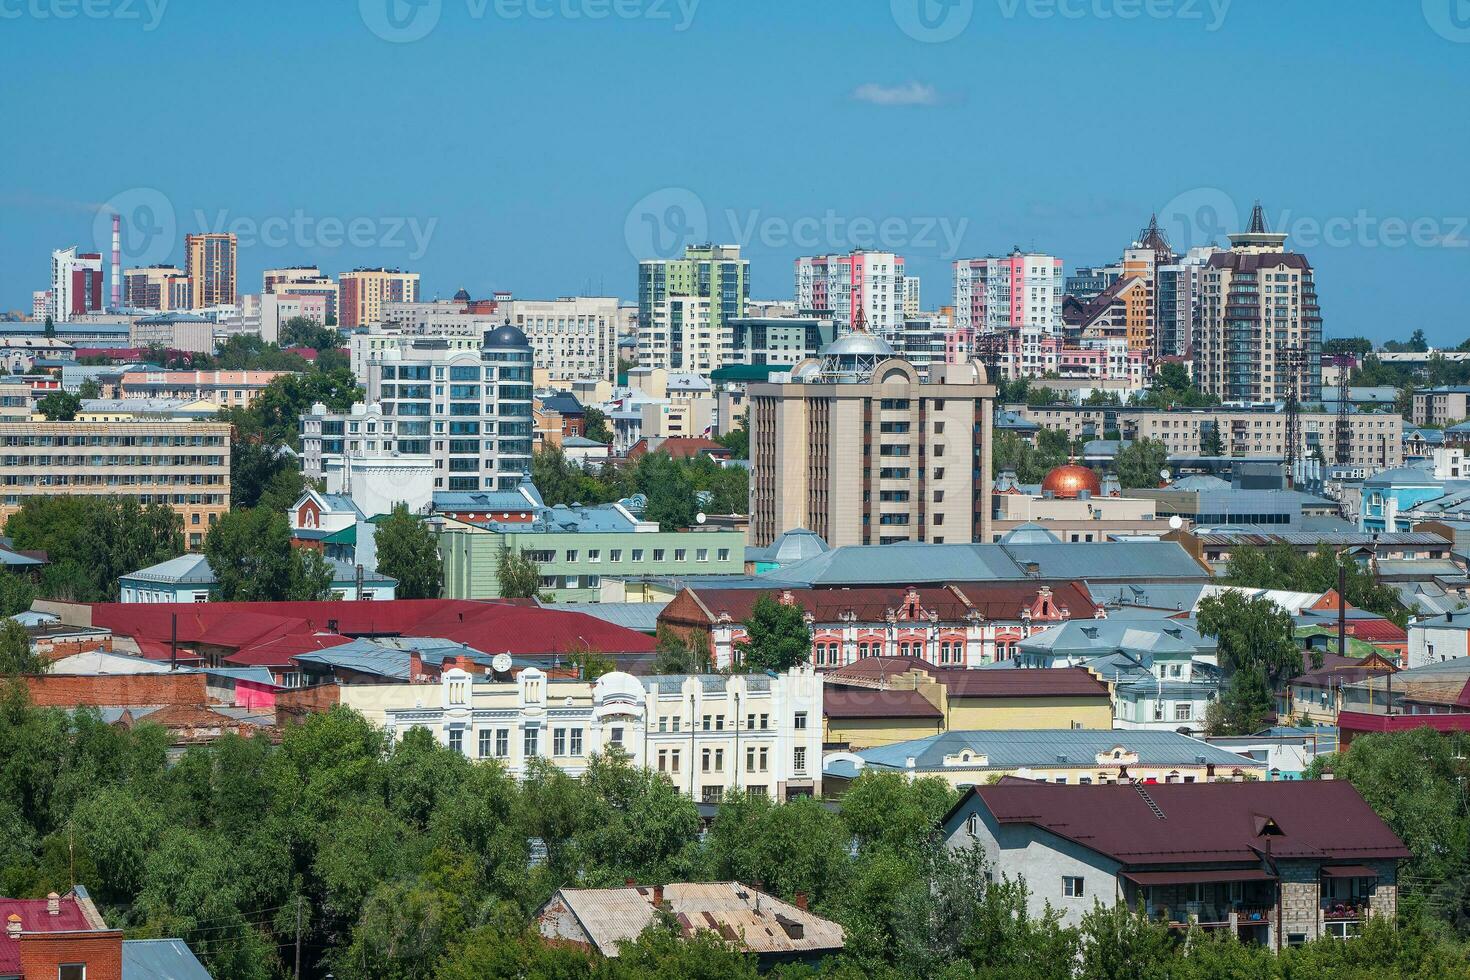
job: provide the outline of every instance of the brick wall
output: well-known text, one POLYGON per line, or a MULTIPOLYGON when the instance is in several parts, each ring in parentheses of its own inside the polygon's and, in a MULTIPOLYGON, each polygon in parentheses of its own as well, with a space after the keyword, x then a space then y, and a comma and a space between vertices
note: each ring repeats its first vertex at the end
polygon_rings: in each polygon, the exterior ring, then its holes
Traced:
POLYGON ((6 942, 18 942, 21 962, 21 973, 23 977, 53 978, 58 976, 58 965, 85 963, 87 980, 122 980, 122 933, 118 931, 81 933, 26 933, 18 940, 0 939, 6 942))
POLYGON ((205 674, 155 674, 84 676, 30 676, 25 678, 33 703, 45 707, 108 706, 126 706, 172 704, 204 705, 208 703, 205 674))
POLYGON ((311 713, 325 713, 340 702, 340 687, 335 684, 320 684, 310 687, 281 691, 277 693, 275 701, 277 726, 302 723, 311 713))

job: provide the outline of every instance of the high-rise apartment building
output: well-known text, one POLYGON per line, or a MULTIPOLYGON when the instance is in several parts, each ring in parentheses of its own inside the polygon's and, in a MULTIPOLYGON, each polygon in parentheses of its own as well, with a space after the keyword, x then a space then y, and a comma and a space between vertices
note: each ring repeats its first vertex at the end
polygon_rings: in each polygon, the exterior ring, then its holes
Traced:
POLYGON ((918 317, 922 309, 921 300, 921 277, 905 275, 903 279, 902 310, 905 319, 912 319, 918 317))
POLYGON ((33 290, 33 297, 32 318, 36 320, 42 320, 52 312, 52 290, 33 290))
POLYGON ((1219 250, 1213 246, 1198 246, 1190 249, 1187 255, 1174 257, 1173 261, 1156 268, 1155 306, 1156 310, 1155 335, 1155 353, 1161 357, 1187 356, 1192 352, 1200 321, 1200 303, 1202 275, 1211 255, 1219 250))
POLYGON ((124 274, 124 290, 123 303, 126 308, 164 312, 189 309, 192 301, 192 291, 189 278, 183 270, 171 265, 156 265, 148 267, 128 269, 124 274))
POLYGON ((325 302, 326 324, 337 324, 339 315, 339 287, 336 281, 322 274, 317 266, 300 266, 266 270, 263 274, 262 295, 283 294, 310 297, 321 297, 325 302))
POLYGON ((890 252, 856 250, 848 254, 799 257, 795 262, 795 295, 798 315, 830 318, 837 324, 840 335, 854 328, 860 311, 868 330, 890 343, 898 341, 905 317, 904 311, 905 281, 903 257, 890 252))
POLYGON ((956 260, 954 264, 954 327, 984 334, 1011 327, 1039 327, 1060 332, 1062 322, 1061 309, 1065 278, 1060 258, 1038 253, 1023 253, 1018 250, 1006 256, 956 260))
POLYGON ((375 352, 364 364, 369 411, 366 416, 314 409, 302 418, 302 470, 313 479, 322 476, 322 456, 341 451, 344 437, 372 440, 371 452, 432 456, 435 490, 513 490, 531 467, 533 416, 532 350, 524 334, 514 326, 504 325, 485 332, 479 350, 467 350, 445 337, 401 337, 398 345, 375 352))
POLYGON ((667 260, 642 260, 639 266, 639 290, 638 337, 640 364, 682 372, 707 371, 722 365, 731 347, 729 321, 744 316, 749 298, 749 261, 740 257, 739 245, 687 245, 683 258, 667 260))
POLYGON ((991 426, 994 391, 978 362, 930 365, 928 380, 880 338, 859 329, 840 337, 814 358, 795 366, 787 383, 751 384, 748 390, 751 457, 751 544, 765 547, 784 531, 807 527, 833 546, 907 541, 965 543, 990 540, 991 426))
POLYGON ((185 235, 186 272, 191 283, 191 308, 196 309, 234 305, 237 300, 237 239, 233 233, 204 233, 185 235))
POLYGON ((103 308, 103 284, 102 257, 100 253, 81 253, 74 246, 53 251, 52 256, 50 307, 47 312, 57 322, 67 321, 76 316, 101 312, 103 308))
POLYGON ((364 268, 342 273, 339 277, 340 291, 338 320, 341 327, 351 329, 381 322, 386 303, 414 303, 418 301, 419 274, 392 269, 377 268, 371 269, 364 268))
POLYGON ((1301 402, 1320 402, 1322 321, 1311 264, 1303 254, 1285 251, 1286 234, 1269 232, 1261 206, 1256 204, 1247 231, 1230 235, 1231 249, 1211 255, 1202 273, 1201 324, 1195 355, 1195 381, 1202 389, 1226 402, 1249 403, 1284 401, 1294 380, 1301 402))
POLYGON ((589 379, 615 381, 617 369, 617 326, 618 300, 614 297, 575 297, 553 300, 512 300, 499 306, 505 320, 525 333, 534 353, 534 365, 538 384, 561 385, 574 380, 589 379))

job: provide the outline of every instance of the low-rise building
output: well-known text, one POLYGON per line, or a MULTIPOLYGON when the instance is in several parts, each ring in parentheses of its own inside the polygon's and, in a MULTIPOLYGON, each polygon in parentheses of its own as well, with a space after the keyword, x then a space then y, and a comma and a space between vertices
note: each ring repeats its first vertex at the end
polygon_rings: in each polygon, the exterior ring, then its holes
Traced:
POLYGON ((121 398, 166 398, 210 401, 222 407, 247 407, 277 378, 285 376, 291 372, 246 370, 242 371, 139 371, 123 374, 119 392, 121 398))
POLYGON ((159 346, 167 349, 196 353, 211 354, 215 351, 215 332, 218 325, 214 319, 187 312, 172 311, 141 317, 132 322, 129 332, 129 344, 139 347, 159 346))
POLYGON ((895 771, 914 777, 937 776, 959 789, 985 785, 1008 775, 1046 782, 1081 784, 1128 782, 1202 782, 1245 777, 1264 778, 1265 764, 1226 752, 1198 739, 1171 731, 1130 731, 1071 729, 1039 729, 1031 730, 953 730, 923 739, 896 743, 852 753, 829 753, 822 766, 830 789, 838 789, 865 770, 895 771))
POLYGON ((1351 784, 1344 781, 1281 781, 1184 785, 1175 778, 1172 785, 1058 786, 1016 780, 972 788, 942 821, 942 832, 951 850, 978 848, 998 874, 1027 883, 1030 915, 1040 916, 1049 908, 1060 913, 1062 924, 1076 926, 1098 901, 1142 908, 1149 918, 1182 929, 1200 927, 1278 949, 1326 936, 1345 938, 1357 934, 1370 916, 1392 920, 1397 910, 1397 863, 1412 855, 1351 784))
POLYGON ((496 760, 515 775, 524 775, 531 760, 543 757, 570 776, 582 774, 593 756, 622 751, 634 765, 659 770, 681 791, 702 802, 719 802, 726 793, 740 792, 780 799, 821 794, 822 682, 810 669, 796 668, 784 674, 635 676, 619 671, 602 674, 596 681, 556 680, 538 668, 525 668, 507 683, 455 668, 443 671, 437 684, 348 685, 336 687, 338 703, 358 710, 397 739, 414 726, 428 729, 442 745, 475 759, 496 760))
MULTIPOLYGON (((207 603, 218 581, 206 558, 201 554, 189 554, 120 576, 120 602, 127 603, 207 603)), ((328 557, 333 572, 332 591, 336 600, 390 600, 394 598, 397 580, 369 569, 359 570, 357 566, 328 557)))
POLYGON ((1465 657, 1470 653, 1470 645, 1466 642, 1470 634, 1470 611, 1450 611, 1441 615, 1420 619, 1410 624, 1408 630, 1408 648, 1407 667, 1412 668, 1422 667, 1465 657))
POLYGON ((185 544, 191 549, 201 548, 207 529, 229 510, 231 469, 228 424, 219 422, 149 421, 105 422, 41 422, 0 420, 0 525, 31 496, 76 495, 131 496, 143 504, 167 504, 182 515, 185 544))
POLYGON ((7 374, 24 374, 29 372, 38 360, 47 361, 70 361, 75 359, 75 350, 71 344, 54 337, 10 336, 0 336, 0 366, 4 366, 7 374))

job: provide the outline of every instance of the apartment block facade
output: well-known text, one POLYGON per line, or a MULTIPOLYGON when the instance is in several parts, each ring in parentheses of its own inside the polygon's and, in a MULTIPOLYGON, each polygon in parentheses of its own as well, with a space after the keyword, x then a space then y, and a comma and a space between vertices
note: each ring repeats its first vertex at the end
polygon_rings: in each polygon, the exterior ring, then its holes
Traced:
POLYGON ((823 684, 810 668, 796 668, 784 674, 635 676, 615 670, 592 682, 553 679, 537 668, 527 666, 511 682, 495 681, 446 664, 438 684, 344 685, 337 689, 341 704, 358 710, 396 739, 415 726, 429 730, 442 745, 476 760, 495 760, 515 776, 524 776, 532 759, 543 758, 571 776, 584 774, 592 757, 620 750, 635 765, 661 772, 682 792, 702 802, 717 803, 727 794, 739 792, 779 799, 821 794, 823 684))
POLYGON ((763 548, 784 532, 798 527, 812 530, 833 546, 910 541, 952 543, 989 540, 992 404, 995 392, 978 363, 932 365, 927 380, 880 339, 858 331, 827 345, 820 357, 796 366, 788 383, 753 384, 749 387, 751 447, 751 544, 763 548))
POLYGON ((795 295, 798 314, 832 319, 837 323, 839 335, 855 328, 860 310, 867 329, 890 343, 896 343, 903 324, 906 292, 903 257, 891 252, 856 250, 851 253, 800 257, 795 262, 795 295))
POLYGON ((144 503, 169 504, 183 517, 185 542, 190 549, 202 548, 204 533, 230 508, 230 426, 226 423, 146 421, 114 422, 41 422, 0 420, 0 525, 31 496, 83 495, 130 496, 144 503))
POLYGON ((396 269, 375 268, 371 269, 363 268, 342 273, 339 277, 339 307, 338 322, 341 327, 351 329, 381 322, 385 311, 385 304, 398 302, 417 303, 420 274, 396 269))
POLYGON ((638 333, 640 364, 646 355, 668 370, 691 371, 696 360, 708 362, 721 357, 728 346, 729 321, 744 316, 749 298, 749 261, 740 257, 739 245, 706 245, 686 247, 683 258, 639 262, 638 333), (692 339, 697 347, 686 354, 685 339, 692 339), (700 342, 711 345, 698 357, 700 342))
POLYGON ((282 371, 247 371, 132 371, 124 373, 119 384, 119 398, 130 398, 203 400, 212 402, 222 407, 245 407, 252 403, 273 381, 290 373, 282 371))
POLYGON ((320 297, 325 304, 326 323, 337 323, 339 314, 339 286, 335 281, 321 273, 319 268, 314 266, 302 266, 266 270, 263 274, 262 297, 272 295, 290 295, 304 297, 320 297))
POLYGON ((129 269, 124 272, 123 295, 124 306, 130 309, 164 312, 189 309, 192 302, 192 289, 188 275, 176 266, 167 265, 153 266, 129 269))
POLYGON ((506 321, 514 325, 526 335, 534 353, 533 367, 539 384, 559 385, 582 379, 617 381, 617 330, 618 300, 614 297, 574 297, 554 300, 513 300, 500 306, 506 321))
POLYGON ((1285 400, 1294 381, 1300 401, 1310 404, 1321 400, 1321 350, 1323 322, 1310 263, 1304 255, 1285 251, 1286 234, 1269 232, 1261 207, 1257 204, 1247 231, 1230 235, 1231 250, 1212 254, 1201 278, 1201 324, 1195 356, 1195 380, 1202 390, 1226 402, 1255 403, 1285 400))
POLYGON ((1065 292, 1065 278, 1061 258, 1038 253, 1023 253, 1018 250, 1006 256, 956 260, 954 264, 954 328, 972 334, 995 332, 1012 326, 1033 327, 1059 333, 1062 323, 1062 299, 1065 292))
POLYGON ((102 257, 100 253, 81 253, 74 246, 52 252, 51 288, 47 313, 56 323, 103 310, 103 286, 102 257))
POLYGON ((233 233, 205 233, 185 235, 185 271, 190 280, 191 296, 190 308, 195 309, 234 305, 237 299, 237 239, 233 233))

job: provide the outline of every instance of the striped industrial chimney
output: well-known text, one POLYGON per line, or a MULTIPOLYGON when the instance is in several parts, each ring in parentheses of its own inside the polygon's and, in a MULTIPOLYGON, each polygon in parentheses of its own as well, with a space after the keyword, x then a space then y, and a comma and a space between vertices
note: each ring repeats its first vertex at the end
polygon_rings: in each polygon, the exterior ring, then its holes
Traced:
POLYGON ((111 308, 116 311, 122 308, 120 246, 120 215, 113 213, 112 220, 111 308))

